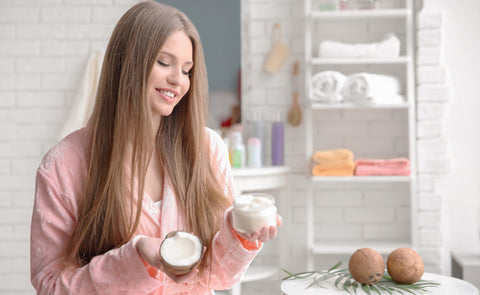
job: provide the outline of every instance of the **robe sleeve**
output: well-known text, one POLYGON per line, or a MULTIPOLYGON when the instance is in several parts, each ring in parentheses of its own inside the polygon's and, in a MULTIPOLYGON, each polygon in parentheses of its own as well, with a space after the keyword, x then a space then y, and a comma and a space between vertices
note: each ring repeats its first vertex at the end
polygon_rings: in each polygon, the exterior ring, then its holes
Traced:
POLYGON ((139 236, 122 246, 95 257, 86 265, 82 267, 66 266, 64 262, 64 252, 76 225, 79 184, 85 174, 83 163, 84 159, 63 143, 60 147, 56 147, 46 155, 37 171, 35 190, 35 197, 31 225, 31 264, 31 281, 38 294, 147 294, 160 287, 161 282, 149 275, 136 247, 139 236))

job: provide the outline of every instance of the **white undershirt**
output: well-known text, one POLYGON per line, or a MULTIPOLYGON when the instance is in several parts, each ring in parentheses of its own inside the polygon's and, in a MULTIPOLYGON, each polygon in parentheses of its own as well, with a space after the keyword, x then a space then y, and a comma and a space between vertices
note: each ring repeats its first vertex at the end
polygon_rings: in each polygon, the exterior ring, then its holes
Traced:
POLYGON ((161 200, 153 203, 156 205, 160 210, 161 208, 161 200))

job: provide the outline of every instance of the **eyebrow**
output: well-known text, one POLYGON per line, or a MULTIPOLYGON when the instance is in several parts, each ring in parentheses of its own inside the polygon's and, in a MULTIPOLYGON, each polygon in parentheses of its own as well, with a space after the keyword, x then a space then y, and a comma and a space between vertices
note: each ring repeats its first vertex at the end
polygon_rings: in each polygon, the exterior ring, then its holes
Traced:
MULTIPOLYGON (((172 58, 175 59, 176 59, 178 58, 174 55, 168 52, 164 51, 160 51, 159 54, 159 55, 162 54, 167 55, 172 58)), ((193 61, 188 61, 183 65, 192 65, 192 67, 194 63, 193 62, 193 61)))

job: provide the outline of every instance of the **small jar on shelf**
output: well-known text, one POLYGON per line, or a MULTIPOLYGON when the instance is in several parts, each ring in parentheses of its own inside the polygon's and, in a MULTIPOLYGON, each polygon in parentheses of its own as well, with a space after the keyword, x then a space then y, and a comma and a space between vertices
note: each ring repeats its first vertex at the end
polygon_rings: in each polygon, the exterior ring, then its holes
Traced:
POLYGON ((378 1, 376 0, 338 0, 337 3, 337 9, 341 10, 370 9, 376 9, 377 7, 378 1))
POLYGON ((341 0, 321 0, 318 4, 318 6, 317 6, 320 11, 332 11, 338 9, 338 2, 341 0))
POLYGON ((339 0, 337 6, 339 10, 346 10, 351 9, 352 5, 351 7, 351 2, 353 1, 349 0, 339 0))
POLYGON ((377 7, 377 0, 355 0, 355 9, 376 9, 377 7))

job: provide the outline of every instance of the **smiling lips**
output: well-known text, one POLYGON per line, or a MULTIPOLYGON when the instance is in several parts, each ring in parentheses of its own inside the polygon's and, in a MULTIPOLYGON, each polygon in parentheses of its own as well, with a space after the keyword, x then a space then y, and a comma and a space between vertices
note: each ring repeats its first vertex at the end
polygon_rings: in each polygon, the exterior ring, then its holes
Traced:
POLYGON ((168 90, 162 89, 158 89, 157 87, 157 92, 159 92, 162 97, 168 102, 172 103, 175 102, 175 99, 177 95, 176 93, 168 90))

